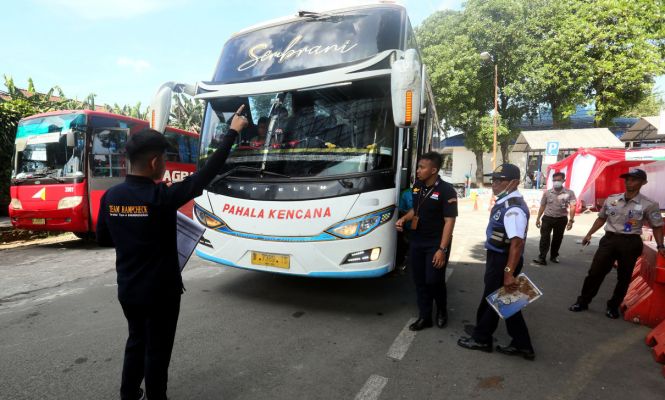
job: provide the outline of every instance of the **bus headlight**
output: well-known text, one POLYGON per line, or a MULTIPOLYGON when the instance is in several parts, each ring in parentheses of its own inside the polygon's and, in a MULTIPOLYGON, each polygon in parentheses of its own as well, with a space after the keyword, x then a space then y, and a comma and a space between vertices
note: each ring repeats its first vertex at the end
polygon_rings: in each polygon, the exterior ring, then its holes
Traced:
POLYGON ((11 207, 16 210, 22 210, 22 205, 20 200, 16 198, 12 198, 10 204, 11 207))
POLYGON ((83 197, 81 196, 72 196, 68 197, 61 198, 59 202, 58 201, 57 209, 60 209, 73 208, 81 204, 83 197))
POLYGON ((327 232, 344 239, 359 237, 367 234, 375 229, 379 226, 391 220, 394 212, 394 207, 390 207, 367 215, 344 221, 333 226, 326 231, 327 232))
POLYGON ((208 228, 213 229, 219 228, 224 225, 223 221, 201 207, 199 205, 195 205, 194 209, 194 213, 197 219, 200 223, 208 228))

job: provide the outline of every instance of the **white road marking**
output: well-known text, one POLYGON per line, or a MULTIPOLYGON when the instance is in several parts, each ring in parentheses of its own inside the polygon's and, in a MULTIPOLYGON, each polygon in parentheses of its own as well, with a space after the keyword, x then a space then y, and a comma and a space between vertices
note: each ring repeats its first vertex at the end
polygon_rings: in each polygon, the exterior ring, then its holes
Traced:
MULTIPOLYGON (((413 341, 417 333, 409 330, 409 326, 417 319, 414 318, 409 319, 404 327, 394 341, 390 347, 387 353, 387 357, 397 360, 401 360, 405 355, 413 341)), ((445 280, 447 283, 449 279, 453 272, 453 268, 447 268, 445 280)))
POLYGON ((355 397, 355 400, 377 400, 388 381, 388 379, 384 377, 377 375, 371 375, 359 392, 355 397))
POLYGON ((392 344, 387 353, 387 357, 397 360, 401 360, 406 353, 417 333, 409 330, 409 326, 416 321, 416 318, 409 319, 404 327, 392 344))

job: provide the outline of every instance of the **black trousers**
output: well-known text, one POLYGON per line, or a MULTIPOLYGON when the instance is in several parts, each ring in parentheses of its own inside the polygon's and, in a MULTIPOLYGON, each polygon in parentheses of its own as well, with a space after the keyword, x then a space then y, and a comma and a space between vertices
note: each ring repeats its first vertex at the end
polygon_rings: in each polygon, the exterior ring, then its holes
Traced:
POLYGON ((619 234, 607 232, 599 242, 599 247, 595 254, 587 276, 584 282, 581 295, 578 298, 578 303, 588 305, 596 295, 606 275, 611 271, 616 260, 617 264, 617 283, 611 299, 607 302, 607 306, 612 308, 619 307, 623 300, 627 292, 631 280, 634 267, 637 260, 642 253, 643 245, 642 238, 638 235, 626 234, 619 234))
POLYGON ((126 344, 122 374, 121 393, 121 399, 133 400, 137 399, 141 382, 145 378, 146 395, 150 400, 166 399, 168 371, 180 307, 180 296, 173 297, 154 305, 121 304, 126 318, 128 322, 129 334, 126 344))
POLYGON ((568 217, 555 217, 543 216, 541 221, 539 251, 539 258, 545 259, 550 248, 550 234, 553 232, 551 239, 551 249, 550 258, 558 257, 560 247, 562 242, 565 229, 568 221, 568 217))
POLYGON ((433 266, 433 258, 440 245, 440 240, 423 242, 412 236, 410 244, 410 255, 409 266, 412 270, 413 279, 416 287, 417 301, 419 312, 419 318, 432 320, 433 303, 436 303, 437 309, 446 312, 447 308, 447 291, 445 277, 452 241, 449 246, 449 250, 446 256, 446 265, 442 268, 438 269, 433 266))
MULTIPOLYGON (((475 340, 480 343, 492 343, 493 335, 497 328, 500 317, 488 303, 485 298, 490 294, 503 286, 504 272, 508 258, 508 254, 500 253, 491 250, 487 250, 486 270, 485 271, 484 282, 485 286, 479 307, 478 307, 476 319, 476 326, 472 335, 475 340)), ((512 339, 510 344, 520 349, 532 349, 531 339, 524 319, 520 311, 505 320, 506 324, 507 330, 512 339)), ((523 258, 521 258, 513 273, 515 277, 519 274, 523 266, 523 258)))

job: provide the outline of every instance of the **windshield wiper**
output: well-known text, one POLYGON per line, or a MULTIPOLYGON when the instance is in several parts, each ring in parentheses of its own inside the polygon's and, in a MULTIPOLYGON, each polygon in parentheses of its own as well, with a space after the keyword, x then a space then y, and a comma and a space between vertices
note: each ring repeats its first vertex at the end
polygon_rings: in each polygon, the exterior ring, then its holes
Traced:
POLYGON ((65 182, 65 180, 54 175, 58 173, 58 169, 48 169, 42 172, 37 172, 33 174, 32 175, 33 178, 50 178, 61 183, 65 182))
POLYGON ((236 172, 242 171, 247 172, 256 172, 260 176, 267 175, 285 178, 292 178, 289 176, 284 174, 268 171, 264 169, 260 168, 245 166, 240 165, 235 167, 224 173, 219 175, 214 179, 210 182, 209 187, 215 184, 226 177, 231 175, 236 172))

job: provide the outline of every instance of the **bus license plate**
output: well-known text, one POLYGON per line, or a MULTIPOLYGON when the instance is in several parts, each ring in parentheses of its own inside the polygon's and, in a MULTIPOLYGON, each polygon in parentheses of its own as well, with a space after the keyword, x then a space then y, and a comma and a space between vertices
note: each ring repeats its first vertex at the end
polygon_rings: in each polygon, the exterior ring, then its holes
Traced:
POLYGON ((290 256, 286 255, 273 254, 257 252, 252 252, 251 259, 251 263, 255 265, 274 267, 286 269, 290 269, 290 256))
POLYGON ((31 220, 34 225, 44 225, 46 224, 46 220, 43 218, 36 218, 31 220))

